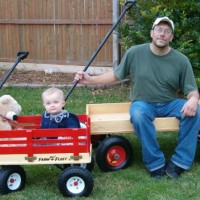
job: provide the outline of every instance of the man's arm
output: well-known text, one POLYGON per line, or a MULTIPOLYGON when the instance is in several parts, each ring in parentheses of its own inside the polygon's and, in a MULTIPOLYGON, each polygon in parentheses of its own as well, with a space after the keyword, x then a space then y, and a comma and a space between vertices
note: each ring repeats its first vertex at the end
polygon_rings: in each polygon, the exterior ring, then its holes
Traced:
POLYGON ((119 81, 117 77, 115 76, 114 71, 109 71, 111 72, 107 72, 103 74, 95 76, 90 76, 88 73, 84 72, 78 72, 75 76, 74 80, 77 81, 79 81, 80 84, 87 85, 94 85, 105 84, 109 84, 119 81))

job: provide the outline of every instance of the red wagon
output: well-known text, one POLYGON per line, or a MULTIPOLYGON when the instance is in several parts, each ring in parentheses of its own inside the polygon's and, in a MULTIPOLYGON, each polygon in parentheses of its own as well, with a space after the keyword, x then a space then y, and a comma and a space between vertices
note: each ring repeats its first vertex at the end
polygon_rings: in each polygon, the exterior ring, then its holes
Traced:
POLYGON ((2 167, 0 170, 0 194, 6 194, 14 191, 18 191, 24 188, 26 180, 26 175, 22 165, 47 164, 54 164, 63 170, 58 179, 58 187, 61 193, 65 196, 87 196, 93 191, 93 178, 89 170, 79 165, 91 163, 92 159, 91 150, 92 152, 90 137, 90 118, 86 115, 78 115, 80 122, 84 124, 84 128, 40 129, 41 116, 22 116, 17 119, 18 123, 25 127, 21 130, 0 130, 0 164, 2 167))

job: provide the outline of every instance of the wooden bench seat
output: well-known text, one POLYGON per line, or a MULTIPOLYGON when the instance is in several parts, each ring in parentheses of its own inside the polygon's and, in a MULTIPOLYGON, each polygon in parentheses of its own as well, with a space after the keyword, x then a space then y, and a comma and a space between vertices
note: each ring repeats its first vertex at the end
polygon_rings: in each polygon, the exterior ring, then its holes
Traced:
MULTIPOLYGON (((91 134, 94 135, 104 134, 119 133, 130 133, 134 132, 132 125, 130 122, 130 118, 129 113, 130 102, 126 102, 128 103, 115 103, 93 104, 87 104, 86 107, 86 114, 90 116, 91 124, 91 134)), ((179 128, 179 120, 174 117, 165 117, 163 118, 156 118, 154 121, 155 126, 157 131, 177 131, 179 128)))

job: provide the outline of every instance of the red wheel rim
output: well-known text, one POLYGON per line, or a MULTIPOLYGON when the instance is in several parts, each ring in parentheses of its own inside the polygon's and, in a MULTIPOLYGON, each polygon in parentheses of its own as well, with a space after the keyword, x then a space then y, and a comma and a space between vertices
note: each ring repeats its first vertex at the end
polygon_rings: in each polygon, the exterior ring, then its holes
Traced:
POLYGON ((124 148, 120 146, 114 146, 110 148, 107 152, 106 158, 108 163, 110 166, 114 166, 115 167, 120 165, 125 161, 126 157, 126 152, 124 148))

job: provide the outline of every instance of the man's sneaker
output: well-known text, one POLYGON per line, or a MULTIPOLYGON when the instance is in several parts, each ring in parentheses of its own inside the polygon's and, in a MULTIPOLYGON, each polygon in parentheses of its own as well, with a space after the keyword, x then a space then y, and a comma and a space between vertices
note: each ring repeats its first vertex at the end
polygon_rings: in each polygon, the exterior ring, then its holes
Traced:
POLYGON ((160 179, 164 177, 165 173, 165 166, 164 166, 160 168, 151 172, 151 177, 155 178, 156 179, 160 179))
POLYGON ((178 179, 180 176, 185 170, 182 168, 176 165, 170 160, 167 164, 166 167, 165 171, 168 176, 173 179, 178 179))

